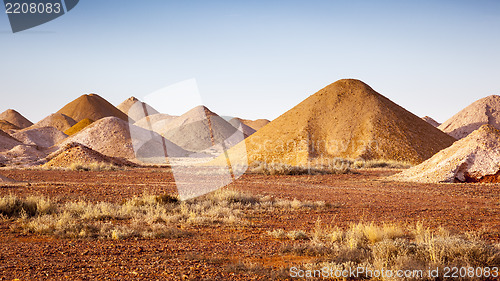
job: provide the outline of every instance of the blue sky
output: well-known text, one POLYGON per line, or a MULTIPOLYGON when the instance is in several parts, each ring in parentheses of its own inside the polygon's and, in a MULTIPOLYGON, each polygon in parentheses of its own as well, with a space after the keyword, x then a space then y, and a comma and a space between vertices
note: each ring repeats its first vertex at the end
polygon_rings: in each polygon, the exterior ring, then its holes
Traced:
POLYGON ((12 34, 6 15, 0 9, 0 48, 2 52, 0 92, 2 96, 0 111, 12 107, 35 122, 84 93, 96 92, 116 105, 133 94, 139 98, 164 87, 188 79, 195 78, 204 103, 216 113, 252 119, 259 118, 273 119, 325 86, 343 78, 357 78, 418 116, 428 115, 442 122, 475 100, 493 94, 500 94, 500 1, 487 0, 467 1, 233 1, 186 0, 100 1, 82 0, 73 10, 58 19, 28 31, 12 34))

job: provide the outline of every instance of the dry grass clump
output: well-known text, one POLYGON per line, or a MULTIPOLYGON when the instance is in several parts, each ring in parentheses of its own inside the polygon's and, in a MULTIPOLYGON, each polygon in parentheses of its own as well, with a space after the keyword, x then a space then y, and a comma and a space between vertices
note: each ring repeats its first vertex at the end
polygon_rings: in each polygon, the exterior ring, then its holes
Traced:
POLYGON ((76 171, 113 171, 124 170, 124 167, 117 166, 110 163, 98 162, 87 163, 77 162, 73 162, 66 167, 50 166, 44 165, 36 167, 36 169, 45 170, 55 170, 76 171))
POLYGON ((405 169, 412 167, 412 164, 405 162, 401 162, 393 160, 365 160, 359 159, 355 160, 340 158, 329 159, 317 160, 302 166, 295 166, 279 163, 269 163, 256 161, 251 164, 248 169, 249 173, 269 175, 303 175, 310 174, 308 175, 327 174, 344 174, 355 173, 354 169, 371 168, 405 169))
MULTIPOLYGON (((396 225, 388 224, 360 223, 352 225, 345 230, 337 227, 321 227, 319 222, 316 227, 308 236, 309 242, 284 246, 282 251, 318 257, 317 262, 305 264, 301 269, 312 271, 326 268, 331 272, 362 268, 374 271, 389 270, 393 272, 409 270, 413 272, 419 272, 423 274, 419 280, 428 280, 426 274, 429 268, 434 269, 438 268, 442 278, 444 267, 491 268, 500 266, 500 248, 480 240, 476 235, 469 233, 460 235, 451 233, 441 228, 433 231, 419 223, 404 229, 396 225)), ((268 232, 273 237, 280 239, 292 239, 279 230, 268 232)), ((380 280, 404 280, 394 276, 390 278, 386 277, 380 277, 380 280)))
POLYGON ((48 199, 44 197, 38 196, 29 196, 24 199, 21 199, 14 195, 8 195, 0 198, 0 215, 7 217, 31 217, 54 213, 55 210, 57 206, 48 199))
POLYGON ((75 162, 77 163, 72 163, 68 168, 69 170, 76 171, 110 171, 123 170, 123 168, 109 163, 99 162, 93 162, 89 164, 81 163, 75 162))
POLYGON ((0 214, 8 218, 16 218, 16 224, 14 228, 25 233, 34 233, 54 235, 59 237, 84 238, 122 239, 132 237, 152 238, 167 237, 179 237, 189 234, 180 229, 190 225, 208 225, 217 224, 238 225, 245 224, 244 211, 249 210, 266 211, 270 210, 294 208, 320 208, 325 206, 325 202, 301 202, 297 200, 276 200, 269 197, 255 196, 229 190, 220 190, 204 196, 181 202, 176 196, 166 194, 158 196, 152 195, 144 195, 126 200, 120 204, 105 202, 90 202, 82 200, 56 204, 43 197, 29 197, 22 199, 10 195, 0 198, 0 214))
POLYGON ((399 169, 407 169, 413 166, 411 163, 392 160, 383 160, 377 159, 379 160, 357 160, 352 163, 353 168, 380 168, 399 169))
POLYGON ((317 165, 313 164, 304 166, 294 166, 286 164, 278 163, 269 163, 256 161, 249 167, 248 171, 255 174, 274 175, 301 175, 334 174, 347 174, 351 172, 350 168, 346 166, 326 165, 317 165))

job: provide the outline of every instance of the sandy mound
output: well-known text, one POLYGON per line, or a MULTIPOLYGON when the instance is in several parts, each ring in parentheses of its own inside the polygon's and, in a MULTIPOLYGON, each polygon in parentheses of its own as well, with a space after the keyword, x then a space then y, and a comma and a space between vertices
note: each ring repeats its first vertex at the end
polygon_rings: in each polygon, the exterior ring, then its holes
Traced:
POLYGON ((22 129, 30 126, 34 124, 16 111, 12 109, 9 109, 0 114, 0 120, 5 120, 18 127, 22 129))
POLYGON ((86 118, 82 120, 74 125, 70 128, 63 132, 69 136, 73 135, 79 132, 94 122, 93 120, 86 118))
POLYGON ((121 167, 123 166, 136 167, 137 165, 133 163, 122 158, 119 158, 106 156, 90 148, 78 143, 69 143, 47 157, 48 162, 43 165, 45 167, 68 167, 74 163, 83 164, 87 164, 87 165, 95 163, 104 164, 108 164, 117 166, 121 167))
POLYGON ((256 131, 260 130, 263 127, 269 123, 270 123, 270 121, 266 119, 249 120, 238 118, 237 118, 240 122, 250 127, 256 131))
POLYGON ((17 126, 5 120, 0 120, 0 130, 7 131, 14 130, 18 130, 21 129, 17 126))
POLYGON ((67 135, 53 127, 40 127, 42 128, 37 128, 26 130, 19 131, 13 134, 13 137, 27 145, 35 145, 41 147, 51 147, 67 138, 67 135))
POLYGON ((457 139, 463 138, 480 127, 485 124, 490 124, 497 128, 500 128, 500 96, 496 95, 492 95, 476 101, 462 110, 442 124, 438 128, 457 139))
POLYGON ((441 124, 432 118, 428 116, 424 116, 423 118, 422 116, 422 120, 423 120, 435 127, 437 127, 441 124))
POLYGON ((116 107, 124 113, 132 120, 128 120, 132 123, 134 123, 147 116, 152 115, 160 113, 149 105, 143 102, 140 102, 136 97, 130 97, 119 105, 116 107))
POLYGON ((15 139, 8 134, 1 130, 0 131, 0 152, 6 151, 10 150, 16 146, 22 144, 16 139, 15 139))
POLYGON ((187 150, 194 151, 202 151, 213 148, 214 145, 224 143, 226 147, 230 147, 243 140, 244 138, 243 134, 231 124, 204 106, 198 106, 184 114, 170 121, 156 131, 172 142, 187 150))
POLYGON ((55 113, 48 116, 40 121, 29 127, 27 129, 46 127, 53 127, 59 130, 60 131, 64 131, 70 128, 77 123, 75 120, 70 117, 60 113, 55 113))
POLYGON ((127 115, 115 107, 107 101, 98 95, 94 94, 90 94, 88 95, 83 95, 73 101, 69 103, 57 112, 64 114, 72 118, 77 122, 78 122, 86 118, 93 120, 98 120, 105 117, 111 117, 109 116, 117 117, 125 121, 129 121, 127 115))
POLYGON ((256 130, 246 125, 242 122, 241 122, 239 118, 233 118, 229 120, 229 123, 239 130, 243 133, 244 133, 245 138, 251 135, 256 132, 256 130))
POLYGON ((65 140, 60 146, 63 146, 72 142, 76 142, 84 145, 107 156, 116 157, 120 157, 130 159, 136 158, 134 151, 134 147, 137 152, 137 157, 139 159, 164 155, 164 149, 163 142, 165 142, 166 148, 170 157, 179 157, 186 156, 187 152, 181 148, 157 134, 151 131, 132 125, 116 117, 106 117, 93 123, 78 133, 65 140), (134 139, 131 138, 131 130, 134 137, 134 139))
POLYGON ((423 163, 391 177, 390 179, 401 181, 420 182, 427 183, 450 182, 465 182, 490 181, 496 177, 500 183, 500 131, 490 125, 483 125, 477 130, 470 134, 466 137, 454 143, 452 146, 441 151, 423 163))
MULTIPOLYGON (((245 140, 249 161, 277 162, 294 165, 304 165, 313 160, 329 161, 335 157, 355 159, 380 159, 402 161, 413 163, 419 163, 429 158, 440 150, 449 146, 453 143, 454 139, 381 95, 359 80, 345 79, 331 84, 305 100, 264 127, 245 140)), ((235 150, 242 149, 236 145, 235 150)))

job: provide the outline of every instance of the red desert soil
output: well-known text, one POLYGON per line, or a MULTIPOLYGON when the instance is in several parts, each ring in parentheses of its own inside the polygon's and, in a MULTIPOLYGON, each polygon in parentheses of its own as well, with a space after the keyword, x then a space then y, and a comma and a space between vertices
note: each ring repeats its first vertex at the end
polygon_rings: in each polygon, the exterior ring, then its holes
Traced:
MULTIPOLYGON (((277 213, 265 212, 245 217, 249 224, 233 226, 219 224, 186 228, 192 235, 180 238, 160 239, 95 240, 89 239, 61 239, 38 235, 26 235, 10 230, 13 221, 3 220, 0 224, 0 280, 10 280, 17 278, 24 280, 103 280, 134 279, 161 280, 269 280, 263 271, 238 270, 238 265, 249 262, 260 265, 267 269, 276 269, 307 262, 306 257, 284 256, 279 252, 283 242, 266 235, 266 231, 281 228, 288 230, 311 230, 318 219, 322 222, 343 226, 353 222, 365 221, 410 223, 420 221, 431 227, 442 226, 453 231, 482 230, 483 239, 500 242, 500 186, 496 184, 429 184, 388 182, 385 177, 397 171, 375 169, 349 175, 279 176, 245 175, 227 188, 251 193, 291 199, 325 201, 333 206, 325 209, 314 209, 282 210, 277 213)), ((37 194, 44 195, 60 202, 85 198, 94 202, 100 201, 121 202, 125 199, 147 192, 157 194, 165 192, 175 192, 173 177, 168 169, 140 169, 122 171, 96 172, 17 170, 0 170, 1 175, 27 184, 1 184, 0 195, 14 194, 21 196, 37 194)))

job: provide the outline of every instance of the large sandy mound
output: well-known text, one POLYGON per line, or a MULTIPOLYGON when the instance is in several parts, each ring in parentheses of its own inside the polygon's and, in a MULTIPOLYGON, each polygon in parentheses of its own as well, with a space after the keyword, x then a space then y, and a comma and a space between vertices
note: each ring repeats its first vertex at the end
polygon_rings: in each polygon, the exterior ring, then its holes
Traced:
POLYGON ((423 120, 435 127, 438 127, 440 124, 441 126, 441 124, 432 118, 428 116, 426 116, 422 117, 423 120))
MULTIPOLYGON (((248 159, 250 163, 255 161, 272 162, 278 162, 293 165, 304 165, 313 160, 327 161, 336 157, 348 158, 379 159, 404 161, 416 164, 429 158, 440 150, 449 146, 453 143, 454 139, 381 95, 359 80, 345 79, 331 84, 305 100, 264 127, 245 140, 248 153, 248 159)), ((234 151, 241 150, 237 145, 234 151)))
POLYGON ((26 128, 34 124, 16 111, 12 109, 9 109, 0 114, 0 120, 5 120, 18 127, 21 129, 26 128))
POLYGON ((0 130, 7 131, 14 130, 18 130, 21 129, 17 126, 5 120, 0 120, 0 130))
POLYGON ((67 138, 67 135, 53 127, 43 127, 39 128, 35 128, 26 130, 19 131, 13 134, 12 136, 25 144, 29 145, 33 145, 41 147, 51 147, 67 138))
POLYGON ((83 95, 71 102, 66 105, 56 113, 61 113, 66 115, 72 118, 77 122, 78 122, 86 118, 93 120, 98 120, 105 117, 111 117, 109 116, 117 117, 125 121, 129 121, 127 115, 115 107, 110 103, 98 95, 96 94, 91 94, 87 95, 83 95))
POLYGON ((168 155, 172 157, 181 157, 186 156, 188 152, 179 147, 168 140, 151 131, 132 125, 116 117, 105 117, 93 123, 78 133, 70 137, 60 144, 62 146, 72 142, 76 142, 82 144, 107 156, 116 157, 120 157, 130 159, 136 158, 134 147, 137 151, 137 157, 140 161, 142 158, 157 157, 165 154, 163 143, 165 144, 168 155), (134 139, 131 138, 131 129, 134 139))
POLYGON ((138 166, 133 163, 122 158, 119 158, 106 156, 84 145, 77 143, 69 143, 47 157, 48 162, 44 164, 44 167, 68 167, 72 164, 82 164, 87 165, 96 163, 103 164, 108 164, 122 167, 123 166, 128 166, 133 167, 138 166))
POLYGON ((463 138, 480 127, 485 124, 490 124, 497 128, 500 128, 500 96, 496 95, 492 95, 478 100, 465 108, 449 119, 438 127, 440 129, 444 132, 458 139, 463 138))
POLYGON ((149 105, 145 103, 140 101, 134 97, 130 97, 119 105, 116 107, 124 113, 127 114, 130 119, 131 123, 138 121, 146 116, 157 114, 160 113, 149 105))
POLYGON ((218 144, 224 143, 226 147, 230 147, 243 140, 244 138, 243 134, 231 124, 204 106, 197 106, 184 114, 168 122, 162 128, 155 128, 156 131, 172 142, 187 150, 194 151, 202 151, 212 148, 218 144))
POLYGON ((0 152, 6 151, 10 150, 16 146, 22 144, 16 139, 15 139, 8 134, 1 130, 0 131, 0 152))
POLYGON ((477 130, 470 134, 466 137, 454 143, 452 146, 441 151, 426 161, 405 171, 390 177, 390 179, 401 181, 420 182, 427 183, 450 182, 465 182, 488 181, 500 181, 500 132, 491 125, 483 125, 477 130))
POLYGON ((246 125, 242 122, 241 122, 239 118, 233 118, 229 120, 229 123, 234 127, 238 129, 243 133, 244 133, 245 138, 251 135, 256 132, 256 130, 246 125))
POLYGON ((79 132, 94 122, 93 120, 86 118, 85 118, 74 125, 70 128, 63 132, 69 136, 73 135, 79 132))
POLYGON ((250 127, 256 131, 260 130, 263 127, 269 123, 270 123, 270 121, 266 119, 249 120, 245 119, 237 118, 240 122, 250 127))
POLYGON ((40 121, 29 127, 27 129, 35 128, 48 127, 53 127, 59 130, 60 131, 64 131, 70 128, 77 123, 74 119, 61 113, 53 113, 40 121))

